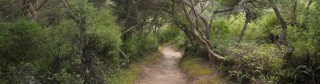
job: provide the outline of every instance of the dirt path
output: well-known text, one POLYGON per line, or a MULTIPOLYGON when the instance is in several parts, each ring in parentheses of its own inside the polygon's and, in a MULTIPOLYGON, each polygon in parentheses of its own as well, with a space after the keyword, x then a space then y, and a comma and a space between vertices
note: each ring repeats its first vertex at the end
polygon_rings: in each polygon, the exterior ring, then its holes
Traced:
POLYGON ((185 81, 187 81, 183 74, 178 66, 178 62, 182 56, 180 52, 176 52, 172 47, 173 46, 165 46, 162 50, 161 52, 163 53, 163 59, 158 63, 154 64, 150 66, 145 66, 143 71, 140 75, 140 77, 136 84, 184 84, 188 83, 185 81))

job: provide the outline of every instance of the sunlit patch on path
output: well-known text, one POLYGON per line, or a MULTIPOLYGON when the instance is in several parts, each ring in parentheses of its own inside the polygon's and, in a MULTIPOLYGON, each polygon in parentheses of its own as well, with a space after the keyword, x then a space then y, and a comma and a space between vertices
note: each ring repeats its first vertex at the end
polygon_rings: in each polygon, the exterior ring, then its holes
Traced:
POLYGON ((183 74, 178 66, 178 62, 182 56, 180 52, 176 52, 172 47, 173 46, 167 46, 163 48, 161 52, 163 53, 163 59, 158 63, 151 66, 146 66, 141 74, 139 79, 137 82, 137 84, 184 84, 188 83, 185 81, 187 81, 183 74))

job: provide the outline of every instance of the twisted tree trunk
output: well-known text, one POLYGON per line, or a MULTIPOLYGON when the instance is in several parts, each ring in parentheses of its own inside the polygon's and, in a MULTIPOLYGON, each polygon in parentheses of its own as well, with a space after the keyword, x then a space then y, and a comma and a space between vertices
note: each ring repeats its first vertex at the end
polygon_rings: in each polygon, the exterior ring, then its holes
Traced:
POLYGON ((189 22, 192 34, 197 39, 198 39, 205 48, 206 49, 208 54, 208 58, 209 58, 211 62, 216 61, 223 61, 225 59, 224 57, 217 54, 218 53, 213 52, 212 48, 212 44, 210 40, 210 36, 211 24, 210 24, 208 19, 202 14, 199 11, 193 4, 193 1, 182 0, 184 14, 189 22), (202 31, 199 26, 199 22, 197 21, 200 21, 204 23, 205 25, 205 32, 202 31), (189 7, 191 10, 191 14, 189 14, 186 7, 185 6, 189 7))
POLYGON ((287 28, 288 28, 286 23, 280 13, 280 12, 277 7, 275 2, 273 1, 275 0, 268 0, 271 6, 274 11, 275 15, 276 15, 281 26, 282 30, 280 37, 280 43, 285 45, 287 48, 287 50, 283 58, 285 60, 284 67, 286 67, 290 64, 293 62, 291 62, 292 60, 292 55, 294 51, 294 47, 287 41, 287 28))
POLYGON ((247 28, 247 26, 250 20, 248 19, 246 19, 245 23, 239 36, 238 44, 239 43, 240 43, 242 39, 247 28))

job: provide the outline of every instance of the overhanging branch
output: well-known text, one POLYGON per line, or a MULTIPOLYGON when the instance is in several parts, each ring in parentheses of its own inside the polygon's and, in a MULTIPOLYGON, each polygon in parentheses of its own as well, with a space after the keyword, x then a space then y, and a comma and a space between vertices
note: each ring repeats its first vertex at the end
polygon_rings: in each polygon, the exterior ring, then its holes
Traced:
POLYGON ((133 29, 137 27, 138 27, 138 25, 134 25, 136 26, 133 26, 122 32, 122 36, 123 35, 127 33, 133 29))

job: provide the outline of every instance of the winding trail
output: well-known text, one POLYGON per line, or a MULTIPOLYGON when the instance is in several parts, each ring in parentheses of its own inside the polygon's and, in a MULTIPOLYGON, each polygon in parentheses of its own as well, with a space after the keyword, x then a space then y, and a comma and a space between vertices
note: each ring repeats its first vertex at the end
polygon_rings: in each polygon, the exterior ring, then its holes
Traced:
POLYGON ((187 83, 187 79, 186 79, 184 74, 180 69, 178 66, 178 63, 182 55, 180 52, 176 52, 173 48, 172 46, 168 45, 169 46, 165 46, 161 51, 163 55, 163 59, 157 63, 154 64, 150 66, 145 66, 143 71, 140 75, 140 77, 136 84, 185 84, 187 83))

